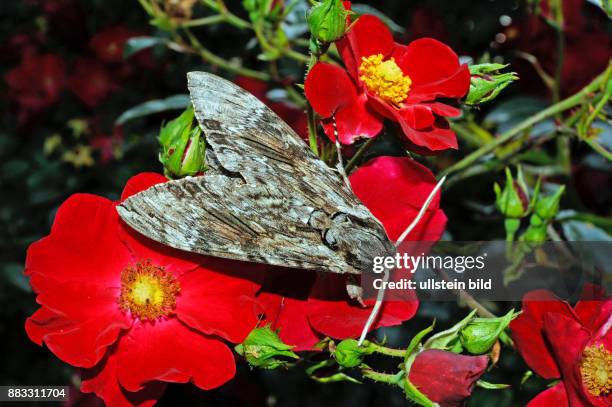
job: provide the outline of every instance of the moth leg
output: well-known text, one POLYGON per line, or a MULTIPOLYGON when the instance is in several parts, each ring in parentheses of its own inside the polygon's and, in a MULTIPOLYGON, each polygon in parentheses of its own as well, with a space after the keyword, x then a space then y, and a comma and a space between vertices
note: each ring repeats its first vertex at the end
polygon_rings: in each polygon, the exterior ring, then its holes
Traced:
POLYGON ((350 298, 358 302, 361 306, 365 307, 366 306, 363 300, 363 289, 360 284, 356 275, 348 275, 346 283, 346 289, 348 294, 350 298))
POLYGON ((343 159, 342 157, 341 146, 338 139, 338 133, 336 124, 335 115, 332 120, 333 124, 335 144, 337 154, 338 162, 336 166, 337 170, 343 179, 348 188, 352 191, 352 189, 346 173, 344 167, 343 159))

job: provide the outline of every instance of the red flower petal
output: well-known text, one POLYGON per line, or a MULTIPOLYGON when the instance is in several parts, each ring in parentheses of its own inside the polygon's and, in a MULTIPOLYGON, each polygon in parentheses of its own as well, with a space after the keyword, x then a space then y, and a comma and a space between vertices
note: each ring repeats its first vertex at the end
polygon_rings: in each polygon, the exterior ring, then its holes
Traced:
POLYGON ((44 306, 38 309, 33 315, 26 320, 25 327, 27 335, 32 341, 41 346, 46 335, 63 329, 71 325, 62 315, 52 311, 44 306))
POLYGON ((580 322, 572 315, 568 316, 558 313, 549 313, 543 314, 543 322, 544 332, 547 340, 550 345, 553 356, 557 362, 565 388, 570 406, 597 405, 596 403, 592 403, 589 396, 582 383, 580 368, 580 363, 583 351, 591 337, 589 330, 582 326, 580 322))
MULTIPOLYGON (((351 301, 346 291, 346 284, 344 276, 332 275, 323 275, 318 277, 308 300, 308 318, 312 327, 323 334, 335 338, 341 338, 358 337, 361 333, 366 322, 371 312, 374 301, 366 301, 367 307, 363 307, 351 301)), ((376 322, 370 329, 374 330, 381 327, 398 325, 414 316, 418 307, 418 301, 411 291, 403 301, 390 301, 384 303, 376 322)))
POLYGON ((254 296, 260 286, 259 282, 261 278, 261 266, 250 263, 218 259, 210 259, 206 265, 183 275, 180 279, 181 293, 177 298, 176 313, 179 319, 191 327, 205 334, 217 335, 234 343, 240 343, 257 324, 257 311, 254 301, 254 296))
POLYGON ((128 250, 119 240, 117 231, 118 217, 112 202, 104 198, 86 194, 75 194, 62 204, 58 210, 50 235, 31 245, 28 250, 26 261, 26 275, 36 274, 54 279, 61 282, 72 281, 95 282, 106 287, 119 287, 120 273, 132 259, 128 250))
POLYGON ((606 295, 605 291, 602 287, 590 284, 588 284, 583 288, 583 292, 580 301, 578 301, 574 308, 575 312, 582 322, 584 326, 595 332, 597 331, 605 324, 612 313, 612 298, 606 295))
POLYGON ((307 317, 308 303, 307 299, 288 297, 266 292, 259 295, 258 300, 265 311, 266 319, 262 325, 270 324, 272 330, 279 330, 279 336, 283 342, 289 345, 295 346, 294 351, 306 351, 313 350, 314 346, 322 339, 311 327, 307 317))
POLYGON ((129 179, 123 189, 120 200, 123 201, 129 197, 145 190, 154 185, 166 182, 169 180, 161 174, 149 172, 144 172, 146 173, 141 173, 134 176, 129 179))
POLYGON ((417 356, 409 371, 409 380, 432 401, 440 403, 442 407, 464 406, 464 400, 470 396, 475 383, 484 373, 488 364, 488 357, 484 355, 480 356, 466 356, 440 350, 426 350, 417 356))
POLYGON ((113 351, 102 360, 99 364, 92 368, 84 370, 81 375, 81 391, 85 393, 94 393, 103 400, 107 406, 139 406, 144 407, 154 405, 158 399, 162 396, 166 388, 166 384, 161 382, 150 382, 145 385, 143 389, 137 392, 130 392, 122 388, 117 379, 117 360, 116 351, 113 351))
POLYGON ((98 363, 104 355, 108 346, 115 342, 121 330, 131 327, 131 322, 119 309, 117 302, 118 294, 116 289, 100 288, 98 284, 88 283, 82 281, 61 283, 48 278, 35 275, 31 277, 33 284, 41 291, 36 300, 49 311, 40 311, 34 314, 29 326, 38 325, 37 329, 29 331, 33 333, 32 341, 38 342, 39 335, 43 333, 42 339, 50 350, 60 359, 74 366, 91 367, 98 363))
POLYGON ((307 320, 308 296, 317 276, 316 272, 305 270, 285 269, 278 267, 271 267, 266 276, 265 281, 257 300, 263 309, 266 318, 261 325, 270 325, 272 329, 279 330, 279 335, 284 343, 295 346, 295 350, 312 350, 314 345, 321 339, 314 331, 307 320))
POLYGON ((336 126, 334 130, 333 119, 328 119, 323 122, 323 127, 330 140, 335 141, 334 134, 337 130, 339 142, 347 146, 360 138, 371 138, 379 134, 383 127, 383 120, 379 115, 369 109, 367 104, 368 100, 367 96, 363 94, 354 99, 348 104, 339 108, 335 115, 336 126))
POLYGON ((307 76, 305 83, 305 95, 315 111, 324 118, 330 117, 342 106, 349 104, 355 99, 357 95, 355 86, 345 71, 338 66, 325 63, 317 63, 310 71, 307 76))
POLYGON ((543 407, 558 406, 560 407, 565 406, 569 406, 564 384, 561 382, 550 388, 540 393, 533 399, 528 403, 527 407, 543 407))
POLYGON ((511 322, 510 326, 517 349, 528 365, 539 375, 546 379, 560 378, 560 372, 557 363, 551 354, 543 336, 543 318, 546 313, 554 313, 564 315, 574 319, 577 318, 568 303, 560 300, 550 292, 545 290, 535 290, 525 295, 523 299, 523 311, 521 315, 511 322))
MULTIPOLYGON (((356 195, 383 224, 391 240, 397 239, 415 217, 436 184, 435 176, 425 167, 408 157, 378 157, 360 167, 350 175, 351 186, 356 195)), ((431 203, 425 216, 406 240, 438 241, 444 231, 447 218, 439 208, 439 193, 431 203)))
POLYGON ((235 362, 232 353, 228 347, 219 340, 202 335, 190 329, 174 318, 152 324, 148 323, 135 325, 121 340, 120 350, 117 354, 118 374, 119 381, 126 390, 133 391, 140 391, 145 384, 151 381, 162 381, 182 383, 190 381, 202 389, 210 389, 221 386, 235 375, 235 362))
POLYGON ((452 49, 439 41, 429 38, 424 38, 413 41, 406 46, 397 45, 393 53, 397 63, 412 80, 412 84, 406 103, 412 103, 429 100, 433 100, 437 97, 459 98, 464 96, 469 89, 470 75, 467 65, 460 65, 458 57, 452 49))
POLYGON ((429 106, 434 113, 441 116, 448 117, 456 117, 460 116, 462 112, 460 109, 438 102, 431 103, 424 103, 425 106, 429 106))
POLYGON ((425 105, 410 105, 406 107, 399 110, 399 113, 410 127, 414 129, 423 129, 432 126, 434 123, 435 119, 431 108, 425 105))
MULTIPOLYGON (((399 123, 405 136, 414 144, 432 151, 436 151, 450 148, 457 149, 457 141, 454 132, 450 129, 447 121, 443 117, 437 116, 423 116, 424 112, 422 107, 416 108, 416 106, 423 106, 427 109, 426 104, 409 106, 400 110, 392 106, 373 95, 369 95, 369 101, 376 111, 386 117, 399 123), (417 120, 414 109, 418 109, 420 115, 417 120), (430 122, 429 127, 419 127, 430 122), (404 115, 403 111, 411 112, 404 115), (419 126, 418 130, 415 126, 419 126), (434 118, 433 122, 430 121, 434 118)), ((434 107, 439 111, 439 106, 434 107)))
POLYGON ((392 34, 388 28, 378 17, 371 15, 363 15, 355 22, 344 38, 336 43, 340 52, 346 67, 355 80, 357 77, 357 71, 363 57, 379 54, 386 56, 391 53, 395 45, 392 34))

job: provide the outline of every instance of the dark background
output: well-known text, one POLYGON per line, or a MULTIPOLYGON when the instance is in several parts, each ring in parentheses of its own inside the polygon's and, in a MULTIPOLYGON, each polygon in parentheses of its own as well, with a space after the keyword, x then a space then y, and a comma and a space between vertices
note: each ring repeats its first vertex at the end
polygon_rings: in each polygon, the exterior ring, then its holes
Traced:
MULTIPOLYGON (((37 307, 23 271, 26 247, 49 232, 56 208, 73 192, 89 192, 116 199, 128 177, 143 171, 162 171, 157 158, 157 134, 161 123, 179 112, 169 111, 132 120, 117 129, 114 122, 123 112, 144 101, 185 93, 185 72, 197 69, 216 71, 196 56, 175 52, 159 46, 120 62, 107 63, 99 60, 89 40, 106 27, 121 26, 136 34, 168 36, 148 24, 148 18, 136 0, 44 1, 0 1, 0 105, 0 344, 0 385, 63 385, 76 382, 76 371, 58 360, 49 351, 30 342, 23 328, 25 320, 37 307), (8 72, 23 67, 27 55, 57 54, 64 62, 66 84, 54 99, 34 108, 21 100, 7 79, 8 72), (85 59, 93 69, 78 71, 76 65, 85 59), (84 159, 76 160, 68 153, 86 151, 84 159), (94 100, 82 100, 87 95, 97 95, 94 100), (77 131, 80 124, 86 131, 77 131)), ((485 55, 512 63, 522 80, 508 89, 496 102, 475 112, 477 119, 493 131, 539 110, 550 103, 550 95, 530 65, 515 55, 518 50, 534 54, 550 73, 555 65, 554 35, 524 3, 511 0, 463 1, 367 1, 392 18, 398 26, 397 39, 401 42, 424 36, 433 36, 451 45, 459 55, 479 60, 485 55)), ((311 406, 328 405, 348 406, 407 405, 401 391, 370 383, 359 385, 346 383, 320 384, 308 378, 299 366, 288 371, 252 371, 242 362, 236 378, 221 388, 206 393, 190 385, 170 385, 159 405, 311 406)), ((492 183, 503 178, 499 171, 455 185, 446 192, 442 204, 449 219, 447 238, 458 240, 503 239, 503 219, 494 211, 492 183)), ((584 3, 581 10, 588 23, 569 34, 562 90, 565 95, 574 92, 603 70, 610 55, 610 23, 596 6, 584 3)), ((569 186, 562 208, 610 217, 610 166, 583 146, 574 145, 572 174, 556 178, 569 186)), ((533 378, 521 387, 520 380, 527 368, 515 352, 507 350, 485 380, 512 384, 512 389, 497 391, 476 390, 469 406, 521 406, 543 388, 543 383, 533 378)), ((225 25, 194 30, 205 45, 226 58, 238 55, 254 70, 263 64, 257 60, 258 48, 249 47, 250 35, 225 25)), ((391 345, 406 345, 413 335, 436 318, 440 329, 465 316, 467 309, 453 303, 423 303, 417 316, 402 327, 384 330, 391 345)), ((369 154, 402 154, 389 137, 381 137, 369 154)), ((289 62, 280 65, 283 75, 296 83, 303 77, 301 67, 289 62)), ((456 159, 462 153, 447 153, 430 162, 431 169, 441 168, 456 159)), ((76 400, 77 405, 95 405, 96 400, 89 395, 76 400)), ((239 2, 227 2, 237 14, 244 16, 239 2)), ((493 304, 500 313, 513 304, 493 304)), ((204 14, 204 8, 196 6, 194 14, 204 14)), ((547 122, 543 131, 553 129, 552 122, 547 122)), ((379 360, 381 368, 392 361, 379 360)))

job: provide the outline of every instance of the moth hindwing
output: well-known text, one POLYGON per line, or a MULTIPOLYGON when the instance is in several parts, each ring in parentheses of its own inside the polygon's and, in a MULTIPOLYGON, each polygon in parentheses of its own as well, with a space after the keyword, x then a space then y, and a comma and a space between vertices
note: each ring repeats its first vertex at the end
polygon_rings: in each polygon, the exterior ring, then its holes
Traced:
POLYGON ((127 199, 117 207, 121 218, 137 231, 154 240, 175 248, 212 256, 329 272, 358 274, 376 256, 394 251, 383 227, 354 195, 333 170, 315 156, 308 147, 288 125, 254 96, 229 81, 204 72, 190 72, 188 76, 188 85, 196 116, 207 140, 206 158, 209 169, 204 176, 183 178, 154 186, 127 199))

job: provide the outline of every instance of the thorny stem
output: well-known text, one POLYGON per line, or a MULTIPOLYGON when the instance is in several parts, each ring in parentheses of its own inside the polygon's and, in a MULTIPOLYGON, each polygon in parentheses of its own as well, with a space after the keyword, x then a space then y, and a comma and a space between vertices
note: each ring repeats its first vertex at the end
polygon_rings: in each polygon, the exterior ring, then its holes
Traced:
POLYGON ((378 344, 374 342, 367 341, 363 344, 375 350, 377 353, 389 356, 396 357, 404 358, 406 353, 406 349, 399 349, 386 347, 382 345, 378 344))
POLYGON ((399 385, 399 384, 404 373, 400 372, 395 374, 391 374, 379 372, 369 368, 364 368, 361 372, 364 377, 374 381, 379 382, 385 383, 393 385, 399 385))
POLYGON ((474 151, 453 165, 441 172, 439 176, 453 174, 468 168, 485 155, 493 151, 498 147, 510 141, 535 124, 543 120, 572 108, 580 104, 593 92, 599 89, 605 83, 604 80, 612 70, 612 64, 609 64, 608 68, 588 85, 575 94, 529 117, 502 134, 493 141, 485 145, 474 151))

